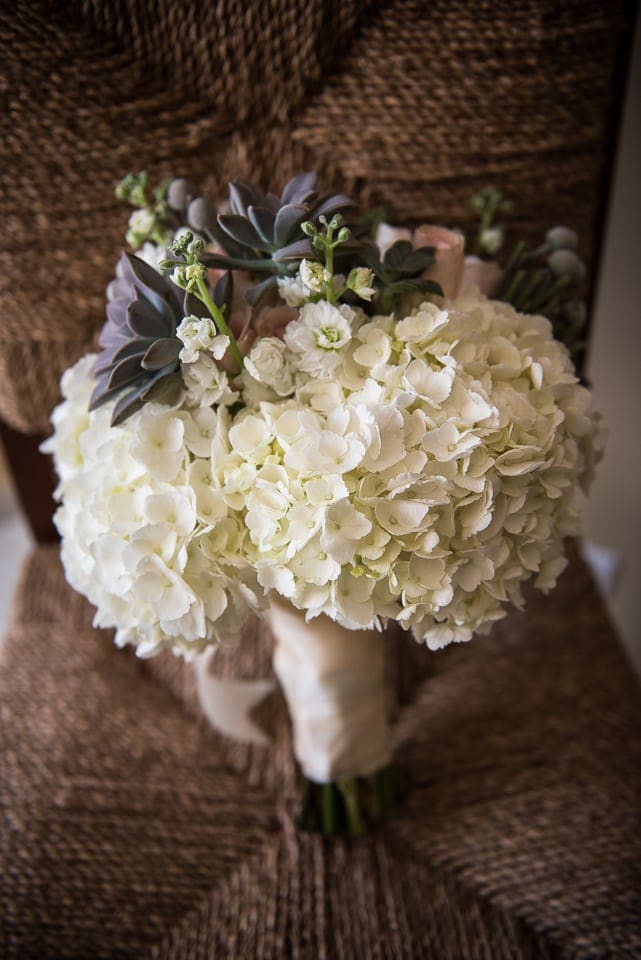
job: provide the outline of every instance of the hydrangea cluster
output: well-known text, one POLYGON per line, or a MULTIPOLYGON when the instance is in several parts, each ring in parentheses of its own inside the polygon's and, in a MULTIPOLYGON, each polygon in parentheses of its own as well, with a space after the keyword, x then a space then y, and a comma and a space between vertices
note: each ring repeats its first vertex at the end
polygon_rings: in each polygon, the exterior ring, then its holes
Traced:
POLYGON ((214 332, 192 316, 179 333, 185 345, 184 367, 193 368, 183 400, 171 407, 150 402, 119 426, 109 427, 110 403, 88 414, 92 358, 85 358, 64 376, 64 401, 54 415, 55 434, 48 443, 60 473, 58 526, 63 538, 63 559, 70 582, 96 605, 98 626, 116 626, 118 642, 136 644, 141 655, 169 646, 186 654, 237 636, 248 611, 262 611, 274 590, 311 618, 323 614, 352 629, 370 628, 394 619, 433 649, 470 637, 504 615, 505 602, 521 603, 521 584, 532 575, 541 590, 551 589, 564 565, 563 539, 577 531, 580 489, 588 486, 599 449, 597 421, 588 392, 578 383, 565 348, 553 339, 549 321, 486 298, 476 290, 453 299, 437 298, 396 314, 368 316, 359 306, 319 299, 304 302, 282 336, 257 339, 236 379, 216 371, 214 332))
MULTIPOLYGON (((220 439, 219 415, 209 407, 150 403, 119 426, 110 426, 111 403, 88 413, 94 357, 89 354, 63 375, 62 386, 64 401, 53 413, 54 434, 43 447, 54 455, 60 481, 56 496, 63 501, 54 518, 62 539, 62 558, 68 581, 97 607, 95 626, 115 629, 118 645, 133 644, 141 656, 151 655, 168 646, 191 657, 213 641, 233 642, 239 636, 249 610, 264 603, 254 569, 248 564, 244 545, 247 535, 236 511, 229 509, 223 494, 213 483, 211 465, 214 448, 228 441, 220 439)), ((208 387, 200 395, 207 398, 208 387)))

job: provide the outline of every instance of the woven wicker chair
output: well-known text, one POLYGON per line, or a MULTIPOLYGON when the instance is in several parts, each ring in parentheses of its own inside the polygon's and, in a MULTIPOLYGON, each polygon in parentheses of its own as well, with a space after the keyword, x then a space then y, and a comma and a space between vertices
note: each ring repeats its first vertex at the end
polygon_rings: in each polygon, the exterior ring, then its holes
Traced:
MULTIPOLYGON (((5 78, 0 354, 0 414, 3 436, 38 543, 25 564, 0 662, 0 957, 7 958, 410 958, 629 958, 641 956, 641 706, 638 690, 578 554, 550 598, 532 597, 525 613, 512 613, 488 638, 432 656, 408 643, 399 646, 397 680, 401 703, 395 728, 397 757, 411 784, 397 813, 371 836, 352 842, 296 833, 291 812, 296 780, 286 717, 277 697, 268 707, 273 747, 242 747, 208 730, 198 712, 192 677, 170 656, 143 663, 91 627, 92 611, 64 582, 51 522, 51 467, 36 451, 58 393, 60 372, 93 344, 103 316, 102 298, 122 233, 124 211, 112 200, 114 183, 129 169, 147 168, 155 178, 182 172, 217 192, 234 173, 271 185, 304 168, 317 167, 327 183, 386 206, 391 219, 466 223, 468 197, 491 177, 518 201, 514 230, 533 238, 553 223, 569 222, 582 233, 584 258, 595 264, 628 29, 615 2, 498 0, 494 4, 419 0, 266 0, 260 3, 93 0, 58 5, 18 2, 1 23, 5 78)), ((269 669, 269 636, 250 628, 246 643, 220 663, 223 674, 264 675, 269 669)))

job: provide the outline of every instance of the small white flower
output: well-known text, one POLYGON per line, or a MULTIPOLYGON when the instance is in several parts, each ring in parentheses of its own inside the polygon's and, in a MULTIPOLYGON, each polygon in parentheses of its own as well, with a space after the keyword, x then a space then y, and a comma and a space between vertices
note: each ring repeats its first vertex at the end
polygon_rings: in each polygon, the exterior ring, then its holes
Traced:
POLYGON ((346 283, 347 288, 352 290, 356 295, 365 300, 370 301, 377 291, 373 285, 374 281, 374 274, 370 269, 363 267, 359 267, 353 269, 348 275, 346 283))
POLYGON ((341 359, 341 353, 351 339, 351 322, 355 316, 354 310, 345 305, 336 307, 326 301, 305 304, 300 311, 299 320, 290 322, 285 331, 285 342, 292 352, 296 355, 299 369, 322 378, 329 378, 341 359))
POLYGON ((391 225, 387 223, 380 223, 377 229, 375 241, 382 257, 392 245, 400 240, 412 242, 412 231, 408 229, 391 225))
POLYGON ((293 573, 286 567, 282 567, 273 562, 259 560, 256 564, 259 582, 266 592, 271 590, 275 590, 283 596, 288 598, 292 597, 295 591, 295 579, 293 573))
POLYGON ((186 536, 192 532, 196 523, 196 517, 193 491, 186 489, 182 491, 172 488, 165 492, 150 494, 144 501, 144 513, 148 520, 154 524, 165 523, 180 536, 186 536))
POLYGON ((226 517, 228 512, 223 491, 214 485, 211 473, 211 466, 209 460, 198 458, 188 468, 188 481, 195 497, 195 506, 198 519, 202 524, 210 525, 226 517))
POLYGON ((367 324, 359 330, 358 339, 362 344, 353 352, 353 358, 356 363, 369 368, 373 371, 389 361, 392 350, 392 341, 388 334, 379 327, 372 324, 367 324))
POLYGON ((272 434, 268 426, 262 418, 254 415, 247 415, 229 430, 229 440, 233 450, 238 451, 241 455, 257 461, 267 455, 272 437, 272 434))
POLYGON ((212 356, 203 351, 199 353, 193 362, 185 363, 182 368, 183 381, 187 390, 186 402, 189 406, 200 407, 224 406, 232 404, 238 400, 238 394, 231 386, 227 374, 218 367, 212 356))
POLYGON ((300 264, 299 269, 299 274, 302 284, 314 293, 322 293, 325 291, 327 284, 331 281, 332 277, 328 270, 319 262, 313 262, 303 259, 300 264))
POLYGON ((333 559, 342 564, 350 563, 356 554, 360 539, 368 535, 372 528, 372 523, 363 513, 359 512, 349 500, 344 500, 331 506, 327 512, 321 539, 321 546, 333 559))
POLYGON ((181 577, 176 574, 156 555, 150 555, 139 568, 139 575, 134 582, 133 589, 135 595, 145 602, 152 604, 160 620, 175 620, 187 614, 192 603, 196 602, 196 598, 192 591, 181 577))
POLYGON ((197 360, 201 351, 207 351, 216 359, 222 359, 229 345, 229 336, 218 334, 216 326, 211 318, 207 317, 200 318, 190 315, 182 320, 176 331, 176 335, 184 345, 179 354, 179 358, 183 364, 190 364, 197 360))
POLYGON ((431 454, 437 461, 448 461, 464 455, 468 453, 482 442, 480 437, 470 431, 460 431, 453 422, 449 421, 441 426, 427 432, 423 438, 422 445, 424 450, 431 454))
POLYGON ((341 570, 340 564, 333 559, 322 549, 319 535, 313 539, 289 562, 288 566, 298 580, 311 585, 324 586, 338 578, 341 570))
POLYGON ((491 256, 498 253, 503 243, 504 235, 504 229, 496 226, 484 229, 480 235, 479 241, 483 251, 491 256))
POLYGON ((395 328, 395 335, 400 341, 417 342, 426 341, 445 326, 448 320, 448 312, 431 303, 423 303, 413 315, 398 322, 395 328))
POLYGON ((375 606, 373 595, 375 581, 367 577, 355 576, 350 572, 344 572, 336 583, 335 598, 340 614, 339 619, 352 629, 372 628, 375 615, 375 606))
POLYGON ((393 500, 379 501, 375 507, 376 518, 383 529, 393 536, 401 536, 415 532, 420 529, 429 511, 429 505, 419 501, 395 499, 393 500))
POLYGON ((261 338, 255 343, 245 361, 245 368, 254 379, 269 386, 280 396, 285 396, 293 392, 294 384, 292 373, 287 363, 287 347, 280 339, 273 337, 261 338))
POLYGON ((167 258, 167 249, 163 246, 159 246, 155 243, 147 241, 136 251, 136 256, 150 266, 159 273, 161 273, 160 262, 167 258))
POLYGON ((298 307, 309 300, 311 293, 310 289, 304 284, 298 273, 295 277, 289 278, 278 278, 278 288, 279 294, 289 307, 298 307))
POLYGON ((183 445, 184 423, 179 417, 166 413, 156 406, 147 405, 141 412, 137 425, 135 439, 131 447, 132 455, 147 468, 152 477, 158 480, 170 481, 175 478, 185 459, 185 450, 183 445))
POLYGON ((422 359, 414 359, 409 364, 405 372, 406 381, 413 392, 432 405, 439 406, 445 402, 451 393, 455 375, 454 364, 449 364, 439 368, 427 363, 422 359))
POLYGON ((153 211, 148 208, 142 208, 132 212, 128 222, 128 229, 126 237, 127 243, 134 247, 138 247, 146 240, 150 237, 154 230, 156 221, 153 211))
POLYGON ((346 473, 354 469, 362 461, 366 451, 366 445, 354 434, 344 437, 330 430, 321 432, 316 441, 305 446, 306 458, 310 468, 315 471, 325 471, 340 474, 346 473))

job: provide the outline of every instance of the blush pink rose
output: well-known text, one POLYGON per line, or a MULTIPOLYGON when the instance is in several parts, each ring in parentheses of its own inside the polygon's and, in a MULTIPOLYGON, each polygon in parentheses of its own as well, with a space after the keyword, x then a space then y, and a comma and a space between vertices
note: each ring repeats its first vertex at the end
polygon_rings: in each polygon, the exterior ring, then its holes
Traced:
POLYGON ((278 304, 280 305, 264 307, 258 310, 252 321, 252 326, 258 337, 277 337, 282 340, 284 339, 284 332, 287 325, 298 317, 298 312, 297 308, 278 304))

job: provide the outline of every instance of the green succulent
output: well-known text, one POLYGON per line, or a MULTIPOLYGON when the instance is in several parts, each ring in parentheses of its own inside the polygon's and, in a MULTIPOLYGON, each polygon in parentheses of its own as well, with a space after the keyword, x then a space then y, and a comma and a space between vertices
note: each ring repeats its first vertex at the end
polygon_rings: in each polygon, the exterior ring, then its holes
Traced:
MULTIPOLYGON (((167 197, 169 206, 181 214, 186 224, 225 253, 203 253, 200 262, 210 267, 246 270, 259 281, 246 292, 247 301, 254 306, 264 298, 276 295, 278 278, 295 275, 302 259, 319 260, 319 253, 301 227, 306 221, 320 225, 322 216, 326 219, 354 207, 353 200, 342 194, 320 197, 315 188, 316 173, 305 173, 292 178, 285 186, 279 197, 272 193, 262 193, 250 185, 238 180, 231 181, 229 188, 229 213, 219 213, 207 196, 196 196, 187 181, 181 179, 170 182, 167 197)), ((340 266, 346 265, 361 245, 357 240, 342 246, 340 266)))
POLYGON ((185 313, 185 306, 179 289, 138 257, 123 252, 119 266, 119 275, 111 286, 112 299, 107 303, 107 319, 100 336, 101 350, 93 370, 97 381, 90 402, 90 411, 119 396, 112 415, 111 425, 120 424, 149 400, 172 403, 179 399, 183 385, 180 370, 179 353, 183 343, 175 336, 177 327, 185 313))
POLYGON ((389 312, 393 307, 395 301, 404 294, 419 293, 442 295, 442 289, 438 283, 423 278, 423 272, 436 260, 434 247, 426 246, 415 249, 410 241, 399 240, 389 247, 382 258, 377 247, 372 244, 363 247, 360 253, 361 259, 374 275, 376 285, 380 292, 380 309, 384 312, 389 312))

